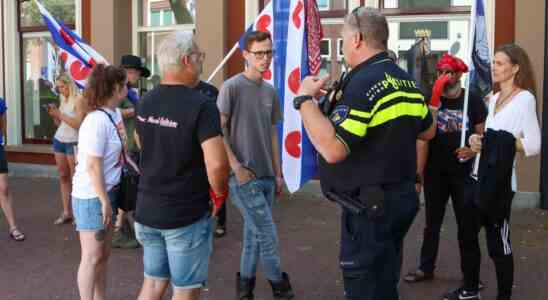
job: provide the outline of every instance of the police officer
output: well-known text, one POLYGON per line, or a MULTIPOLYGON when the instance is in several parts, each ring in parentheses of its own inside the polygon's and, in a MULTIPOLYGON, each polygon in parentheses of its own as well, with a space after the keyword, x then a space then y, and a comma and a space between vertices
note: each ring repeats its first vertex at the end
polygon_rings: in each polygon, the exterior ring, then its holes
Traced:
POLYGON ((385 46, 388 38, 388 28, 386 18, 376 9, 359 7, 346 17, 342 32, 344 59, 352 69, 341 85, 342 91, 333 91, 333 107, 327 117, 311 98, 322 94, 322 88, 328 79, 304 78, 293 106, 300 111, 306 131, 320 155, 320 177, 322 190, 326 196, 342 205, 340 264, 343 276, 346 300, 398 300, 397 287, 401 265, 403 240, 418 211, 419 201, 415 188, 416 170, 416 139, 430 140, 435 134, 435 121, 414 81, 388 57, 385 46))

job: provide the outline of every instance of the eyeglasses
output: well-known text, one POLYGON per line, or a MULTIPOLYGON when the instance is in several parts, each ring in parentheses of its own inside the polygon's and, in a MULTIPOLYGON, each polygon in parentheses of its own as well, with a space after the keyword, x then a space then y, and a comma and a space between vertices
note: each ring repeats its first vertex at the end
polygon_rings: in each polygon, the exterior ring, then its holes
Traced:
POLYGON ((361 31, 361 25, 358 13, 362 6, 359 6, 354 9, 353 9, 351 13, 352 15, 355 19, 357 28, 358 28, 358 32, 360 36, 360 40, 363 40, 363 34, 361 31))
POLYGON ((198 58, 203 61, 204 59, 205 61, 206 53, 204 52, 192 52, 188 54, 191 55, 197 55, 198 58))
POLYGON ((273 50, 268 50, 264 51, 247 51, 252 54, 257 58, 259 59, 263 59, 265 56, 269 58, 272 58, 275 53, 275 51, 273 50))

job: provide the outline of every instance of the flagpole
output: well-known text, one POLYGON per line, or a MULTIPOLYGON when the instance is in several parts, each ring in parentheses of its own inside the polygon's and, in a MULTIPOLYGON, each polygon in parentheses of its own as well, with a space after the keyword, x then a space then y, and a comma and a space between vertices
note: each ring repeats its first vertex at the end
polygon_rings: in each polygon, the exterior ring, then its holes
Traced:
MULTIPOLYGON (((466 143, 466 133, 468 126, 469 121, 468 118, 469 101, 471 81, 471 73, 470 71, 467 77, 465 92, 463 112, 463 123, 461 132, 461 136, 460 147, 465 147, 466 143)), ((476 13, 477 5, 477 1, 483 1, 481 0, 475 0, 472 4, 471 12, 470 31, 469 43, 466 60, 469 67, 470 65, 470 69, 473 68, 472 55, 474 42, 475 42, 476 13)))
POLYGON ((207 81, 209 83, 215 76, 224 66, 231 57, 236 51, 239 47, 239 43, 237 42, 230 51, 224 58, 221 62, 212 73, 209 77, 207 81))

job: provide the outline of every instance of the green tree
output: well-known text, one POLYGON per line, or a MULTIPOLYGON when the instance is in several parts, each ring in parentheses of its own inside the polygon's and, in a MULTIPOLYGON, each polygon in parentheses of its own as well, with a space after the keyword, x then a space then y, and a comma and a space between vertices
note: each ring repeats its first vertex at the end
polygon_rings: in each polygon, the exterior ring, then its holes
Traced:
MULTIPOLYGON (((57 20, 61 20, 66 24, 75 24, 75 0, 43 0, 40 1, 43 5, 57 20)), ((26 1, 20 1, 21 10, 21 22, 22 26, 44 26, 43 20, 41 15, 36 4, 32 1, 24 0, 26 1)))

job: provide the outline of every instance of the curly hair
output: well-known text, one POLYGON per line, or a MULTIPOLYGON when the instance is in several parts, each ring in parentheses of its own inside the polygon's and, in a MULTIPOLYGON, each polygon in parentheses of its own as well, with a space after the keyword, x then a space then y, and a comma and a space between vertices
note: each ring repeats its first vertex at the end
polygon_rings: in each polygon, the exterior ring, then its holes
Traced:
POLYGON ((103 64, 97 64, 93 69, 91 74, 87 82, 87 85, 84 91, 84 96, 88 102, 88 106, 92 109, 96 109, 102 106, 106 105, 107 101, 113 96, 116 90, 126 84, 127 76, 126 72, 124 68, 111 65, 107 66, 103 64))

